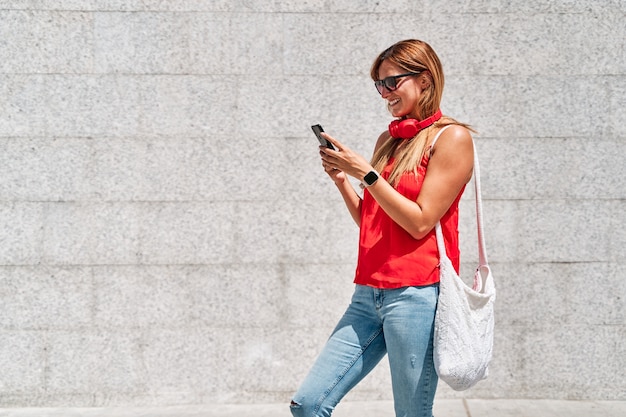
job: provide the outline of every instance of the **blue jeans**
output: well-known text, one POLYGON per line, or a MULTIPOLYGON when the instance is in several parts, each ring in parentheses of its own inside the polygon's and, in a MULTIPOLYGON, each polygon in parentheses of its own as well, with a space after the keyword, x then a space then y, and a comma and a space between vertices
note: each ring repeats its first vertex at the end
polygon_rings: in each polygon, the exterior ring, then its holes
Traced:
POLYGON ((357 285, 351 302, 301 386, 294 396, 290 407, 293 417, 328 417, 343 397, 367 375, 387 353, 390 366, 395 412, 397 417, 432 417, 432 407, 438 380, 433 361, 433 339, 434 319, 439 290, 439 286, 409 287, 387 290, 357 285))

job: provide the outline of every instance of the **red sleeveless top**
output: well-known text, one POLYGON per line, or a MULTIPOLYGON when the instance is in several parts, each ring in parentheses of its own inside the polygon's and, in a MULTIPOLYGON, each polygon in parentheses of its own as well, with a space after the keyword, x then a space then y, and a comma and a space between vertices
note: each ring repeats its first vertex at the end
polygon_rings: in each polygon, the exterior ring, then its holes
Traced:
MULTIPOLYGON (((423 239, 417 240, 390 218, 365 188, 360 212, 360 231, 358 261, 354 283, 362 285, 390 289, 411 286, 424 286, 439 283, 439 258, 434 227, 423 239)), ((464 187, 440 221, 445 241, 447 254, 458 274, 460 261, 460 254, 458 236, 458 204, 464 189, 464 187)), ((402 174, 395 189, 410 200, 416 201, 423 183, 430 155, 430 148, 425 153, 416 171, 402 174)), ((392 157, 381 175, 386 181, 389 177, 395 161, 392 157)))

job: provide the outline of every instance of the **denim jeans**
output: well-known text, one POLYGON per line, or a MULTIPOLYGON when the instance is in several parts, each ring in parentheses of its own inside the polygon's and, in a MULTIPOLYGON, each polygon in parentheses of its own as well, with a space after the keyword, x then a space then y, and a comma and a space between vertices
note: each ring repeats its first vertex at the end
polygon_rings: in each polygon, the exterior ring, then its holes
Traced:
POLYGON ((434 318, 439 290, 439 286, 409 287, 387 290, 357 285, 351 302, 304 381, 292 399, 291 412, 294 417, 328 417, 343 397, 367 375, 387 353, 390 366, 395 412, 397 417, 432 417, 432 407, 438 380, 433 361, 433 340, 434 318))

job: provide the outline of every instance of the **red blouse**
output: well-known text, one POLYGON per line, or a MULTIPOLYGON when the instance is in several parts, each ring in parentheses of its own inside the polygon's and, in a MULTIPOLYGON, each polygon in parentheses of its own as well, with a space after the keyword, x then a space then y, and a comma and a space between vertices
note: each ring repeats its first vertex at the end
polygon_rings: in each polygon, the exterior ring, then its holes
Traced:
MULTIPOLYGON (((410 286, 424 286, 439 283, 439 260, 434 227, 423 239, 417 240, 390 218, 365 188, 361 209, 358 263, 354 282, 357 284, 389 289, 410 286)), ((458 204, 463 192, 464 187, 440 221, 446 245, 447 254, 456 270, 459 271, 460 255, 458 236, 458 204)), ((430 154, 428 149, 415 172, 404 173, 400 178, 395 189, 410 200, 416 201, 424 180, 430 154)), ((395 161, 392 157, 381 175, 386 181, 389 177, 395 161)))

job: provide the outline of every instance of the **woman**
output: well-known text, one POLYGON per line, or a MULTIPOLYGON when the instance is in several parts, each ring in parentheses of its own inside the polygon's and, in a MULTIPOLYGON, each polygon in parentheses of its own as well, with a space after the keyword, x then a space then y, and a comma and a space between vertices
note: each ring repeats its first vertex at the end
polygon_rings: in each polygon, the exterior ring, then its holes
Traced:
POLYGON ((368 374, 387 353, 389 360, 396 416, 431 417, 434 397, 438 381, 433 362, 433 325, 438 295, 439 263, 434 226, 441 221, 448 255, 459 271, 458 223, 458 202, 473 170, 473 145, 469 127, 441 114, 439 110, 444 81, 441 64, 436 54, 428 44, 418 40, 404 40, 393 45, 378 56, 371 69, 371 76, 379 93, 387 103, 389 111, 396 119, 378 138, 371 163, 329 135, 323 134, 337 150, 320 147, 322 165, 339 190, 352 217, 360 229, 359 252, 355 281, 355 290, 351 303, 290 404, 294 417, 329 416, 344 395, 368 374), (347 179, 348 175, 362 181, 363 195, 362 200, 347 179))

